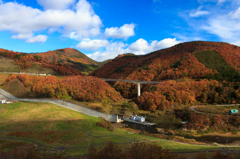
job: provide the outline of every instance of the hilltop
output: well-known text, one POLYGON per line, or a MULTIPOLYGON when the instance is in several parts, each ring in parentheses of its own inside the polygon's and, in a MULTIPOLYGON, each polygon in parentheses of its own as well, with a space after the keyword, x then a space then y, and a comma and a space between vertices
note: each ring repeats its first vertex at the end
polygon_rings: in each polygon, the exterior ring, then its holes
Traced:
MULTIPOLYGON (((113 78, 126 79, 148 81, 158 81, 170 79, 176 79, 185 77, 192 78, 210 78, 210 75, 214 75, 218 74, 222 75, 221 70, 226 72, 233 71, 236 77, 240 69, 240 47, 226 43, 220 42, 215 42, 195 41, 193 42, 188 42, 179 44, 169 48, 160 50, 144 55, 138 56, 134 56, 130 54, 124 55, 119 56, 109 62, 100 68, 92 72, 90 75, 97 77, 104 78, 113 78), (220 68, 216 65, 221 65, 221 68, 220 68)), ((228 74, 226 77, 220 77, 224 80, 234 80, 232 79, 227 79, 228 74)))
POLYGON ((86 72, 87 74, 92 71, 98 68, 99 68, 100 64, 96 61, 93 60, 81 52, 75 49, 69 48, 65 48, 63 49, 58 49, 53 51, 49 51, 42 53, 36 53, 35 55, 41 56, 41 57, 46 59, 50 62, 54 63, 58 63, 66 65, 76 69, 82 72, 86 72))

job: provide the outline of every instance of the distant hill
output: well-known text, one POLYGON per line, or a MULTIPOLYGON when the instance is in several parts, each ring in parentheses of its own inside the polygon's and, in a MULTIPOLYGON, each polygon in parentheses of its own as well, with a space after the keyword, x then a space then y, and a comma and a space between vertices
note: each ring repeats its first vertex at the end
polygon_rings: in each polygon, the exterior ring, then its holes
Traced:
POLYGON ((49 60, 40 54, 33 54, 21 53, 3 49, 0 49, 0 59, 4 61, 4 64, 5 62, 13 60, 14 62, 15 63, 11 62, 13 68, 13 65, 17 65, 19 67, 14 66, 14 69, 12 69, 9 67, 6 68, 2 67, 0 71, 17 72, 19 71, 37 73, 56 74, 67 75, 82 75, 82 73, 78 70, 67 65, 63 63, 57 63, 49 61, 49 60))
POLYGON ((213 79, 220 81, 226 80, 227 81, 237 81, 240 77, 239 70, 240 72, 240 47, 226 43, 220 42, 215 42, 195 41, 193 42, 188 42, 179 44, 169 48, 156 51, 145 55, 139 56, 135 56, 131 54, 121 55, 112 60, 90 74, 90 75, 101 78, 113 78, 126 79, 148 81, 159 81, 169 79, 176 79, 186 77, 196 79, 202 78, 213 79))
MULTIPOLYGON (((0 60, 4 57, 6 62, 6 58, 10 59, 14 61, 15 61, 15 65, 17 65, 20 67, 15 67, 13 71, 20 70, 28 72, 39 72, 55 73, 57 72, 61 74, 70 75, 79 75, 82 73, 81 72, 86 75, 95 70, 109 61, 109 60, 104 61, 102 62, 98 62, 93 60, 81 52, 75 49, 69 48, 65 48, 63 49, 57 49, 57 50, 40 53, 26 53, 16 52, 4 49, 0 49, 0 56, 1 54, 0 60), (44 69, 42 68, 48 68, 48 70, 44 69), (72 71, 66 71, 70 69, 72 71)), ((0 71, 6 69, 4 68, 0 66, 0 71)), ((7 71, 11 71, 10 66, 7 71)))
POLYGON ((86 72, 84 73, 87 74, 98 68, 99 68, 100 64, 97 62, 93 60, 81 52, 75 49, 70 48, 67 48, 63 49, 59 49, 42 53, 36 53, 36 55, 40 56, 46 59, 50 62, 64 64, 76 69, 82 72, 86 72))

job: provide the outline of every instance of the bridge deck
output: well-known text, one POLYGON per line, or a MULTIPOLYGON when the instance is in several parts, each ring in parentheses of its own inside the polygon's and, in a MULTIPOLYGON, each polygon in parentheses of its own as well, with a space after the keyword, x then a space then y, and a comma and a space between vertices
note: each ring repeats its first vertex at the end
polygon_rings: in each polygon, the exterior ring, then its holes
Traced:
POLYGON ((108 81, 118 81, 127 82, 134 83, 138 83, 145 84, 143 83, 154 84, 158 84, 163 82, 151 81, 143 81, 129 80, 113 79, 109 79, 101 78, 101 80, 108 81))

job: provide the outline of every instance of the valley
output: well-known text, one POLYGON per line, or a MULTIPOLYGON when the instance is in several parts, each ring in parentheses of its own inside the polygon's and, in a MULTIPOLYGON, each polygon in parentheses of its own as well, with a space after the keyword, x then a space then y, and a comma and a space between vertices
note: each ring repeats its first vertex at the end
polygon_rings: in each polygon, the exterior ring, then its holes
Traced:
MULTIPOLYGON (((17 102, 6 105, 0 105, 0 133, 2 139, 7 137, 16 138, 22 137, 32 142, 22 141, 20 142, 31 144, 35 141, 49 148, 37 147, 43 151, 48 151, 54 147, 65 147, 63 156, 84 156, 89 152, 86 146, 95 145, 101 150, 105 146, 101 144, 110 141, 117 143, 125 141, 130 143, 119 146, 124 148, 135 140, 140 141, 151 141, 172 152, 191 151, 217 151, 219 147, 228 147, 239 151, 240 131, 240 118, 239 113, 227 115, 231 109, 239 110, 240 96, 240 69, 240 48, 230 44, 219 42, 194 41, 194 42, 181 43, 169 48, 160 50, 141 56, 130 54, 120 55, 113 59, 100 63, 92 60, 82 53, 76 50, 68 48, 51 51, 45 53, 27 54, 1 49, 0 80, 1 88, 18 98, 43 99, 59 99, 97 111, 107 114, 114 114, 127 117, 134 115, 146 116, 146 121, 156 123, 157 132, 153 133, 126 123, 120 125, 111 123, 116 130, 112 132, 96 125, 97 122, 104 122, 103 119, 88 116, 53 104, 45 103, 17 102), (27 73, 46 74, 46 76, 27 75, 27 73), (22 74, 7 73, 3 72, 21 72, 22 74), (87 130, 93 136, 102 136, 100 137, 92 137, 88 135, 87 130), (224 107, 217 107, 217 105, 227 105, 224 107), (142 83, 140 88, 137 84, 142 83), (50 132, 50 136, 45 135, 50 132), (70 147, 80 147, 75 149, 70 147)), ((8 149, 1 147, 4 151, 13 151, 15 147, 12 140, 1 140, 1 145, 9 144, 13 146, 8 149)), ((190 158, 186 152, 185 157, 190 158)))

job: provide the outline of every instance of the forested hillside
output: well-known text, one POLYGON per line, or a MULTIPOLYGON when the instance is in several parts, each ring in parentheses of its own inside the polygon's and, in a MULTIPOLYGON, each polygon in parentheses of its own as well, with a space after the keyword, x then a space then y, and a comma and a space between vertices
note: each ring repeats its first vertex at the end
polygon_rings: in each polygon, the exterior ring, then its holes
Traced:
POLYGON ((148 85, 145 89, 141 96, 136 99, 136 102, 140 108, 147 110, 154 110, 158 109, 163 110, 172 109, 172 105, 176 108, 181 105, 187 105, 210 104, 231 104, 240 103, 240 82, 235 82, 229 83, 225 82, 221 83, 215 80, 211 80, 203 79, 205 80, 195 81, 195 80, 183 82, 169 81, 156 85, 151 85, 153 86, 148 85))
MULTIPOLYGON (((156 51, 142 56, 138 56, 129 53, 124 55, 120 55, 104 64, 102 67, 94 71, 88 76, 84 76, 68 77, 60 80, 54 77, 20 76, 11 75, 5 85, 14 80, 19 80, 28 90, 36 93, 41 97, 71 98, 83 101, 99 101, 109 99, 115 101, 122 99, 121 95, 126 98, 134 98, 134 100, 141 109, 150 110, 154 111, 158 109, 163 110, 170 109, 174 106, 201 104, 207 104, 240 103, 240 85, 238 81, 240 78, 240 48, 236 46, 225 43, 213 42, 190 42, 179 44, 170 48, 156 51), (138 80, 143 81, 166 81, 157 85, 141 84, 141 96, 137 98, 137 85, 133 83, 119 82, 115 82, 111 83, 114 88, 105 82, 95 77, 138 80)), ((67 75, 83 75, 76 68, 75 70, 71 64, 81 63, 88 66, 97 64, 78 51, 71 49, 61 49, 39 54, 30 54, 18 53, 1 49, 0 51, 2 56, 12 59, 22 68, 27 68, 37 64, 42 67, 51 68, 57 72, 67 75)))
MULTIPOLYGON (((20 68, 21 69, 25 69, 33 67, 46 68, 50 68, 59 73, 63 75, 82 75, 82 73, 76 69, 73 68, 67 65, 65 65, 61 63, 56 63, 48 61, 47 59, 41 56, 34 54, 30 54, 15 52, 3 49, 0 49, 0 55, 4 57, 9 58, 15 61, 16 63, 20 68)), ((11 70, 7 70, 10 71, 11 73, 11 70)))
MULTIPOLYGON (((104 78, 110 78, 125 79, 145 81, 162 81, 187 78, 191 82, 197 85, 198 81, 204 79, 215 80, 221 84, 225 81, 229 83, 236 82, 229 85, 238 85, 237 83, 240 78, 240 48, 237 46, 220 42, 212 42, 196 41, 194 42, 182 43, 166 49, 160 50, 141 56, 135 56, 131 54, 121 55, 117 57, 97 70, 96 70, 90 74, 94 76, 104 78)), ((137 95, 137 87, 135 83, 115 82, 113 85, 115 89, 121 93, 124 98, 135 98, 137 95)), ((199 96, 196 98, 192 97, 196 101, 208 103, 227 103, 231 101, 230 103, 238 101, 237 98, 230 93, 232 95, 227 95, 223 97, 225 100, 221 99, 221 101, 210 99, 212 95, 206 95, 200 100, 199 96)), ((176 102, 175 99, 173 101, 166 96, 165 92, 159 92, 156 97, 156 91, 154 96, 150 98, 162 98, 165 102, 176 103, 180 104, 182 102, 176 102), (161 97, 157 96, 161 94, 161 97)), ((146 91, 152 95, 154 94, 149 89, 150 85, 142 84, 141 89, 142 93, 141 98, 147 95, 142 92, 146 91)), ((138 99, 138 104, 146 102, 145 99, 138 99)), ((192 90, 192 94, 197 94, 196 90, 192 90)), ((176 85, 180 85, 183 83, 178 81, 176 85)), ((162 87, 159 85, 150 89, 154 89, 157 87, 162 87)), ((190 104, 190 101, 184 103, 190 104)), ((186 88, 191 89, 188 85, 186 88)), ((166 105, 163 101, 162 105, 166 105)), ((208 83, 210 81, 204 81, 208 83)), ((145 104, 146 107, 149 104, 145 104)), ((159 108, 159 104, 157 104, 159 108)))
POLYGON ((94 77, 84 76, 68 76, 62 79, 58 79, 57 77, 51 76, 42 77, 37 76, 25 75, 10 75, 4 84, 5 85, 6 85, 12 81, 17 80, 21 82, 26 87, 29 92, 35 92, 38 96, 39 97, 51 98, 68 99, 75 99, 81 101, 98 102, 96 101, 102 102, 100 101, 106 100, 117 101, 122 99, 122 98, 119 92, 118 92, 107 83, 98 78, 94 77))
MULTIPOLYGON (((236 74, 240 69, 240 48, 236 46, 227 43, 217 42, 212 42, 196 41, 194 42, 182 43, 169 48, 160 50, 141 56, 119 56, 111 61, 100 68, 91 73, 92 77, 93 76, 104 78, 113 78, 128 79, 146 81, 159 81, 169 79, 176 79, 185 77, 194 78, 205 78, 210 76, 212 78, 221 71, 221 67, 224 66, 224 72, 220 72, 221 76, 225 72, 232 72, 232 70, 238 70, 233 72, 235 78, 240 75, 236 74), (207 61, 203 60, 207 58, 207 61), (214 67, 218 65, 218 68, 214 67), (212 64, 208 65, 207 63, 212 64)), ((215 79, 219 80, 223 80, 230 81, 234 78, 228 79, 229 74, 223 77, 216 77, 215 79)))
MULTIPOLYGON (((86 75, 95 70, 109 61, 110 60, 108 60, 101 62, 97 62, 91 59, 84 54, 79 51, 75 49, 67 48, 63 49, 59 49, 42 53, 23 53, 11 51, 10 50, 0 49, 0 53, 1 57, 9 58, 10 59, 14 60, 19 67, 19 68, 15 69, 15 70, 8 68, 8 71, 11 72, 22 70, 29 70, 29 68, 34 68, 35 72, 41 72, 41 68, 47 68, 51 69, 55 72, 57 72, 63 75, 82 75, 83 72, 86 75)), ((5 67, 0 71, 4 71, 5 67)), ((46 71, 44 72, 48 72, 50 71, 46 71)))

